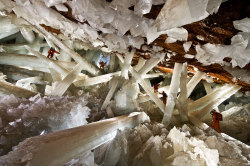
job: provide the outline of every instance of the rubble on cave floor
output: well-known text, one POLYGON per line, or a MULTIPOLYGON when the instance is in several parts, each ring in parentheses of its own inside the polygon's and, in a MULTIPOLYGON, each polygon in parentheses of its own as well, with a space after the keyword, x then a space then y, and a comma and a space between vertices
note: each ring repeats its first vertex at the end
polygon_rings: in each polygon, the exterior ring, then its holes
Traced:
POLYGON ((228 136, 225 133, 219 134, 212 129, 202 130, 190 124, 186 124, 179 128, 174 127, 170 129, 159 123, 146 123, 138 126, 134 129, 130 129, 118 132, 115 138, 111 141, 94 150, 95 158, 98 164, 109 165, 135 165, 133 166, 145 165, 151 166, 172 165, 233 165, 237 163, 240 165, 248 165, 250 159, 248 155, 250 150, 249 146, 228 136), (230 163, 226 160, 230 160, 230 163))

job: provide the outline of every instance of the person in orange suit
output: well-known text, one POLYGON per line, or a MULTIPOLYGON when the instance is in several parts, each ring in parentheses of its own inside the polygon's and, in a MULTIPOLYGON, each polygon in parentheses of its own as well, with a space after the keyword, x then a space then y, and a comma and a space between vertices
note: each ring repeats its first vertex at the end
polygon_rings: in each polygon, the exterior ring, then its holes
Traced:
POLYGON ((100 69, 103 70, 104 70, 105 64, 102 60, 99 64, 100 65, 100 69))
POLYGON ((51 47, 49 51, 48 52, 48 56, 46 57, 51 58, 53 58, 54 54, 54 53, 61 54, 59 52, 55 51, 55 48, 51 47))
POLYGON ((219 121, 222 121, 223 119, 222 114, 219 113, 214 110, 209 113, 212 115, 213 122, 212 120, 211 128, 215 129, 218 133, 222 133, 221 132, 219 121))
POLYGON ((158 92, 158 88, 160 84, 155 84, 153 85, 154 89, 154 92, 157 93, 158 92))
POLYGON ((159 94, 162 94, 162 97, 164 105, 166 105, 167 94, 165 92, 164 90, 162 93, 159 94))

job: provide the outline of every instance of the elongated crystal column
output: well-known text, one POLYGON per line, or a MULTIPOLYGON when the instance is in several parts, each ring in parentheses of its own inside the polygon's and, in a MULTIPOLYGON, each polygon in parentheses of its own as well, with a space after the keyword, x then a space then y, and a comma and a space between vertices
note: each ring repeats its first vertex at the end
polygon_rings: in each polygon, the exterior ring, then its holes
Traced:
POLYGON ((11 23, 11 19, 8 17, 1 17, 0 20, 0 26, 1 24, 0 31, 0 39, 2 39, 9 36, 14 34, 18 32, 19 30, 17 26, 11 23))
POLYGON ((178 99, 178 104, 177 104, 180 115, 182 121, 184 121, 184 122, 188 120, 188 116, 186 115, 188 115, 187 104, 187 63, 184 63, 182 67, 181 79, 180 84, 180 93, 177 99, 178 99))
POLYGON ((110 54, 110 60, 109 69, 109 73, 110 73, 114 72, 115 68, 116 60, 116 58, 115 54, 110 54))
POLYGON ((203 97, 193 102, 188 105, 189 109, 188 107, 189 112, 201 110, 202 109, 215 100, 217 100, 221 95, 222 94, 223 94, 231 89, 233 85, 232 85, 229 84, 225 85, 221 87, 216 88, 215 90, 203 97))
POLYGON ((223 117, 223 120, 229 118, 230 116, 239 112, 245 107, 243 106, 235 106, 231 108, 227 110, 226 110, 221 113, 223 117))
POLYGON ((129 115, 117 117, 101 121, 96 122, 82 126, 47 134, 29 138, 24 141, 17 146, 14 151, 7 154, 7 155, 0 157, 0 165, 23 165, 46 166, 55 166, 62 165, 74 158, 99 146, 109 141, 114 138, 118 129, 123 130, 126 128, 133 128, 141 123, 146 121, 150 121, 148 116, 143 112, 134 112, 129 115))
POLYGON ((112 78, 112 77, 116 76, 120 76, 121 72, 122 71, 118 71, 116 72, 107 74, 94 77, 88 78, 74 82, 74 85, 78 87, 87 86, 95 85, 98 84, 110 81, 112 78))
POLYGON ((108 105, 114 93, 119 81, 120 80, 116 79, 114 81, 113 79, 112 85, 110 91, 109 91, 107 96, 106 97, 104 102, 101 108, 103 110, 104 108, 105 110, 108 105))
POLYGON ((84 65, 80 63, 75 66, 75 67, 63 80, 58 82, 55 87, 51 93, 51 95, 56 95, 61 96, 65 93, 68 88, 73 82, 77 77, 83 68, 84 65))
POLYGON ((27 98, 37 95, 37 93, 23 88, 16 86, 10 83, 4 81, 0 81, 0 93, 7 95, 13 94, 14 95, 18 97, 22 97, 27 98))
POLYGON ((41 76, 37 76, 35 77, 30 77, 18 80, 16 83, 16 85, 20 87, 24 84, 31 84, 29 83, 38 84, 46 84, 46 82, 42 81, 42 77, 41 76))
POLYGON ((121 73, 121 77, 122 75, 125 79, 129 79, 128 76, 128 71, 132 61, 134 54, 135 50, 133 50, 125 56, 124 63, 122 67, 121 73))
POLYGON ((27 49, 32 53, 41 59, 42 61, 43 62, 49 65, 49 67, 53 68, 54 69, 65 77, 68 73, 68 71, 53 61, 51 59, 47 58, 41 54, 41 53, 34 50, 27 46, 27 49))
POLYGON ((146 61, 144 58, 140 57, 136 66, 134 66, 134 68, 137 72, 145 65, 146 61))
MULTIPOLYGON (((211 87, 211 84, 207 83, 209 82, 203 81, 203 84, 207 94, 211 93, 213 91, 211 87)), ((219 112, 219 111, 218 107, 213 108, 218 112, 219 112)))
POLYGON ((180 84, 180 78, 182 70, 182 64, 178 63, 175 63, 174 71, 171 82, 170 87, 170 89, 167 100, 166 108, 164 112, 164 117, 163 115, 162 123, 166 125, 166 126, 169 125, 172 115, 175 104, 175 99, 176 101, 178 91, 180 84))
POLYGON ((144 64, 139 71, 139 73, 143 78, 144 76, 147 72, 148 72, 160 62, 164 57, 164 55, 159 54, 158 56, 154 57, 153 57, 144 64))
MULTIPOLYGON (((50 73, 49 68, 48 70, 48 65, 45 63, 41 63, 41 61, 38 57, 29 55, 17 54, 4 53, 0 53, 0 64, 7 65, 17 66, 21 66, 30 67, 38 71, 41 71, 50 73)), ((62 66, 63 67, 68 70, 72 70, 76 63, 72 62, 55 61, 55 60, 50 59, 50 61, 52 61, 58 65, 62 66)))
MULTIPOLYGON (((132 75, 136 80, 142 87, 150 97, 151 100, 155 102, 155 104, 159 107, 162 112, 164 112, 164 104, 162 102, 154 92, 153 92, 152 88, 149 87, 144 79, 142 78, 141 74, 140 74, 137 72, 130 66, 129 72, 130 71, 132 75)), ((116 54, 121 63, 124 63, 124 61, 121 55, 117 54, 116 54)))
POLYGON ((189 97, 195 87, 200 81, 205 74, 205 73, 199 71, 198 70, 189 82, 188 81, 187 88, 187 97, 189 97))
POLYGON ((70 48, 63 42, 60 40, 55 36, 45 30, 40 26, 38 26, 38 30, 45 34, 49 39, 53 40, 54 43, 63 50, 69 55, 76 61, 80 63, 84 64, 85 68, 83 69, 86 70, 92 74, 94 75, 98 75, 100 71, 93 65, 82 57, 77 53, 70 48))
POLYGON ((35 35, 32 30, 25 27, 22 27, 20 30, 21 34, 23 35, 24 39, 30 43, 33 43, 35 39, 35 35))
POLYGON ((208 125, 204 123, 194 116, 193 115, 189 115, 189 120, 196 126, 204 130, 208 129, 210 127, 208 125))
MULTIPOLYGON (((138 102, 141 103, 147 102, 147 101, 151 100, 150 96, 149 96, 146 94, 142 95, 141 94, 138 98, 138 102)), ((169 93, 170 86, 165 86, 158 89, 159 92, 164 92, 163 91, 167 94, 169 93)), ((163 96, 159 93, 157 94, 156 95, 160 98, 163 96)))
POLYGON ((211 99, 210 98, 210 103, 205 107, 201 110, 199 111, 195 111, 191 113, 193 115, 197 117, 197 118, 201 118, 205 116, 207 114, 213 109, 216 107, 231 96, 232 95, 238 91, 241 87, 237 85, 231 85, 230 87, 225 89, 215 96, 211 99))

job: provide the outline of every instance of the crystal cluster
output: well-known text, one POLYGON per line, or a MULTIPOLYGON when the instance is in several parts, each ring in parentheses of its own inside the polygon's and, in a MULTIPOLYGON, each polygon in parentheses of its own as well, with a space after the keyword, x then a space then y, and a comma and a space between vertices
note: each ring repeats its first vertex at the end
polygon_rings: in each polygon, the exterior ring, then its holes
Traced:
POLYGON ((241 20, 234 21, 234 27, 243 32, 240 32, 231 38, 231 45, 225 45, 227 46, 210 44, 210 43, 206 44, 201 47, 196 45, 196 49, 197 53, 195 57, 198 61, 206 65, 212 64, 213 63, 217 63, 222 65, 222 66, 226 64, 227 63, 222 60, 227 57, 231 58, 231 63, 233 68, 237 66, 241 67, 242 68, 246 66, 250 61, 249 55, 250 51, 250 34, 249 30, 250 26, 250 20, 249 18, 245 18, 241 20))
MULTIPOLYGON (((179 27, 186 24, 197 21, 208 16, 207 10, 211 13, 218 10, 221 2, 213 2, 208 0, 204 3, 188 0, 177 1, 174 3, 169 1, 165 4, 156 21, 143 17, 143 15, 150 12, 152 5, 164 4, 164 1, 146 0, 147 1, 140 0, 136 1, 132 0, 126 1, 127 0, 119 1, 115 0, 109 3, 101 0, 88 0, 84 1, 78 0, 71 1, 63 0, 45 0, 43 1, 27 0, 25 1, 18 1, 18 5, 13 8, 14 12, 20 17, 22 17, 34 25, 40 24, 44 24, 60 30, 66 36, 68 36, 72 39, 79 39, 83 41, 89 41, 92 45, 102 47, 105 45, 108 46, 108 50, 106 48, 102 48, 107 51, 124 50, 131 45, 132 46, 138 48, 144 43, 144 37, 148 38, 146 43, 150 43, 160 35, 166 33, 166 30, 179 27), (72 15, 79 23, 79 25, 69 20, 47 7, 50 7, 54 5, 58 11, 67 11, 67 5, 72 9, 72 15), (164 20, 160 19, 166 15, 170 16, 167 20, 168 24, 174 21, 176 23, 170 26, 166 26, 164 20), (172 14, 170 9, 174 6, 178 6, 172 14), (175 16, 181 17, 177 23, 175 16), (128 31, 132 35, 125 35, 128 31), (102 34, 98 35, 97 31, 102 32, 102 34), (134 10, 128 9, 133 6, 134 10)), ((179 40, 178 36, 175 40, 179 40)))
POLYGON ((16 145, 20 142, 29 137, 46 134, 50 132, 53 132, 86 124, 87 123, 86 119, 89 116, 90 110, 86 105, 87 104, 86 99, 88 98, 81 97, 83 98, 69 97, 68 96, 62 97, 53 96, 47 97, 48 96, 42 97, 39 95, 26 99, 22 98, 18 98, 12 95, 7 96, 0 96, 0 126, 1 134, 0 141, 2 145, 0 151, 2 155, 10 151, 12 147, 16 145))
POLYGON ((132 165, 136 166, 143 165, 153 166, 170 165, 213 165, 224 164, 233 166, 236 161, 241 164, 244 165, 248 163, 250 159, 247 155, 249 151, 249 146, 233 139, 226 135, 217 135, 214 131, 210 130, 205 131, 190 125, 183 125, 182 128, 172 128, 169 132, 162 124, 154 123, 145 123, 131 130, 132 129, 122 132, 118 132, 116 138, 110 142, 96 149, 95 150, 96 160, 98 164, 109 165, 132 165), (226 159, 229 159, 235 162, 228 163, 226 159))
MULTIPOLYGON (((222 113, 226 120, 237 114, 249 115, 249 100, 243 105, 228 100, 232 95, 237 96, 237 92, 241 87, 233 84, 219 85, 210 83, 214 81, 204 73, 195 69, 191 79, 187 71, 187 63, 175 63, 172 78, 154 69, 158 64, 166 59, 166 51, 168 58, 177 54, 158 46, 148 46, 163 33, 167 35, 165 43, 169 44, 174 42, 183 43, 186 58, 194 58, 206 65, 213 63, 218 63, 222 65, 237 78, 242 77, 242 71, 232 70, 229 64, 223 61, 227 56, 231 58, 232 67, 238 66, 243 67, 249 63, 249 18, 233 22, 235 28, 241 31, 231 39, 231 45, 214 45, 209 43, 204 45, 196 45, 196 55, 187 54, 196 44, 188 40, 189 35, 187 30, 181 26, 203 19, 209 15, 217 12, 222 0, 204 0, 114 0, 110 2, 103 0, 18 0, 14 1, 0 0, 0 39, 3 44, 0 48, 0 64, 12 72, 3 70, 4 74, 0 73, 0 127, 1 131, 0 144, 4 146, 0 150, 0 154, 5 154, 14 146, 23 141, 7 155, 1 158, 9 161, 28 162, 32 165, 42 164, 47 165, 53 163, 57 165, 69 162, 65 165, 83 164, 88 165, 95 165, 94 160, 98 165, 213 165, 224 164, 231 160, 244 164, 249 162, 249 147, 223 134, 219 135, 212 130, 204 122, 210 119, 209 112, 214 109, 222 113), (164 5, 156 19, 150 19, 144 16, 151 12, 153 5, 164 5), (158 114, 162 124, 156 123, 149 123, 139 124, 148 120, 148 116, 144 112, 138 113, 140 109, 154 116, 158 114), (139 58, 137 66, 133 64, 133 59, 137 58, 136 49, 140 49, 149 59, 139 58), (184 125, 180 130, 175 127, 167 131, 168 124, 178 125, 189 122, 196 126, 184 125), (51 58, 47 57, 49 51, 53 47, 61 54, 51 58), (95 121, 119 115, 124 115, 86 125, 86 118, 90 117, 89 121, 95 121), (90 97, 78 97, 85 93, 90 92, 90 97), (202 90, 198 93, 192 93, 201 86, 202 90), (156 81, 160 89, 153 89, 156 81), (75 95, 71 98, 66 94, 75 95), (20 98, 16 97, 25 97, 30 99, 20 98), (200 83, 202 79, 207 80, 200 83), (126 127, 131 128, 124 131, 126 127)), ((197 39, 205 41, 205 37, 197 35, 197 39)), ((244 80, 249 81, 248 72, 244 76, 244 80)), ((246 136, 246 134, 235 134, 238 136, 246 136)))

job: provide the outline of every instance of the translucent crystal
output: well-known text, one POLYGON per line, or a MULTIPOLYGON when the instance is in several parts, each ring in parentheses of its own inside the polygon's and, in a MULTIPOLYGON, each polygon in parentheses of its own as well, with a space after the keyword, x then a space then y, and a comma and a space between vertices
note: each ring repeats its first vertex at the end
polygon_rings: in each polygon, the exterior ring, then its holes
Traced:
POLYGON ((171 37, 167 37, 167 40, 166 38, 165 43, 173 43, 177 41, 177 39, 171 37))
POLYGON ((30 43, 34 42, 35 38, 35 35, 32 30, 24 27, 20 29, 20 31, 25 39, 30 43))
POLYGON ((58 4, 64 3, 68 0, 42 0, 46 5, 48 7, 54 6, 58 4))
POLYGON ((170 37, 180 41, 187 41, 188 35, 188 34, 187 30, 181 27, 182 28, 173 28, 167 31, 167 32, 168 37, 170 37))
POLYGON ((244 32, 250 32, 250 18, 243 18, 245 19, 233 21, 233 24, 235 28, 244 32))
POLYGON ((5 81, 0 80, 0 91, 2 95, 7 95, 14 94, 14 95, 19 97, 23 97, 27 98, 28 97, 35 96, 37 93, 33 91, 28 90, 14 85, 5 81))
POLYGON ((185 159, 186 158, 182 159, 181 157, 177 157, 173 162, 177 164, 177 165, 186 163, 191 159, 192 162, 196 158, 198 154, 200 159, 199 161, 198 161, 200 164, 204 162, 208 165, 212 165, 214 166, 218 164, 219 160, 219 154, 217 150, 215 149, 209 149, 206 144, 202 141, 195 138, 187 138, 188 133, 181 132, 174 127, 169 133, 168 137, 173 143, 174 153, 182 152, 186 152, 188 155, 189 160, 185 159), (202 160, 204 161, 200 161, 200 160, 202 160))
POLYGON ((7 17, 1 17, 0 20, 1 27, 0 28, 0 39, 1 39, 14 34, 18 32, 19 30, 15 25, 11 23, 11 20, 7 17))
POLYGON ((192 44, 192 41, 187 41, 189 42, 185 42, 183 45, 185 52, 188 52, 192 44))
POLYGON ((84 65, 80 63, 76 65, 70 73, 66 76, 65 77, 63 80, 58 82, 54 88, 50 95, 56 95, 61 96, 65 93, 68 88, 73 82, 77 77, 83 68, 84 65))
POLYGON ((208 13, 212 14, 216 13, 215 14, 217 13, 222 2, 222 0, 209 0, 207 5, 207 9, 206 9, 208 13))
POLYGON ((178 63, 175 63, 174 71, 170 86, 170 89, 168 94, 167 103, 165 107, 164 115, 162 121, 162 123, 166 125, 170 124, 170 122, 172 115, 175 104, 176 99, 180 84, 180 80, 182 69, 182 64, 178 63))
POLYGON ((157 26, 158 31, 168 30, 169 29, 182 26, 205 18, 208 16, 208 13, 206 12, 207 0, 204 2, 200 0, 199 1, 193 0, 177 0, 179 1, 173 0, 168 0, 157 17, 155 21, 155 25, 157 26))
POLYGON ((189 10, 191 14, 191 17, 194 18, 199 19, 199 17, 206 15, 207 15, 206 8, 207 10, 207 5, 209 0, 187 0, 188 6, 189 6, 189 10))
POLYGON ((44 165, 48 165, 53 163, 57 165, 61 165, 78 156, 83 153, 88 152, 93 149, 105 143, 114 138, 117 132, 117 129, 123 130, 127 127, 132 128, 141 123, 149 120, 148 116, 144 113, 135 113, 128 116, 117 117, 112 119, 97 122, 92 124, 70 129, 52 133, 46 135, 42 135, 28 139, 21 143, 16 147, 14 151, 0 158, 0 164, 19 164, 28 163, 32 165, 36 165, 40 164, 44 165), (114 123, 115 121, 120 123, 117 125, 119 123, 114 123), (55 145, 58 148, 54 148, 55 145), (63 144, 65 146, 60 146, 63 144), (63 152, 67 151, 67 153, 63 152), (57 159, 60 158, 60 160, 57 159))
POLYGON ((198 61, 206 65, 216 63, 220 63, 218 64, 224 65, 223 59, 226 57, 228 57, 232 58, 231 62, 233 67, 238 66, 242 68, 243 67, 250 62, 250 59, 248 55, 250 51, 249 49, 246 49, 246 45, 248 44, 244 44, 243 45, 242 40, 232 40, 234 41, 232 45, 226 46, 217 45, 209 44, 205 44, 202 48, 198 46, 196 46, 196 52, 197 50, 196 58, 198 61), (209 53, 209 57, 208 55, 209 53))
POLYGON ((136 4, 135 5, 134 10, 135 14, 142 15, 149 13, 151 9, 152 5, 152 0, 138 0, 136 4))

